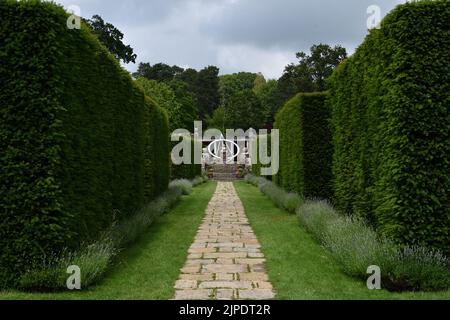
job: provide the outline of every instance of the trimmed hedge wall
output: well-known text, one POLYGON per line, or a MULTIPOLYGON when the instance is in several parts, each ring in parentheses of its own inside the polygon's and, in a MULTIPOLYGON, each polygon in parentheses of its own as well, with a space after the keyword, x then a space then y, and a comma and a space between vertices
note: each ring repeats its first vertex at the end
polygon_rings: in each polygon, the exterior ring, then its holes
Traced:
POLYGON ((330 101, 333 111, 332 121, 335 151, 333 169, 335 177, 335 199, 337 207, 341 212, 348 212, 368 219, 384 234, 401 243, 431 246, 450 253, 450 146, 449 142, 450 42, 449 24, 450 18, 450 1, 422 1, 398 6, 383 21, 380 29, 373 30, 351 58, 339 66, 329 82, 330 90, 330 101))
POLYGON ((161 108, 150 98, 146 96, 146 102, 145 127, 147 131, 145 137, 146 141, 145 148, 145 182, 146 180, 144 196, 147 202, 151 199, 153 199, 167 189, 170 178, 170 165, 171 161, 170 157, 169 128, 169 124, 167 112, 161 108))
POLYGON ((63 248, 76 248, 81 242, 93 239, 116 219, 129 215, 167 188, 169 162, 168 155, 167 121, 164 114, 135 87, 130 76, 90 31, 84 24, 81 30, 69 30, 66 25, 68 16, 62 7, 39 1, 20 1, 5 0, 0 2, 0 182, 0 287, 15 285, 25 269, 50 261, 63 248))
MULTIPOLYGON (((191 180, 199 176, 202 176, 202 164, 194 164, 195 160, 194 153, 194 140, 190 140, 192 141, 191 148, 191 164, 186 164, 176 165, 172 163, 171 168, 171 180, 186 179, 191 180)), ((181 138, 179 142, 172 142, 172 147, 174 147, 181 142, 181 138)))
POLYGON ((275 128, 280 130, 280 169, 274 180, 278 185, 288 191, 295 192, 307 198, 330 198, 332 194, 332 175, 331 171, 332 155, 332 147, 329 121, 331 116, 329 108, 326 104, 326 93, 300 93, 286 103, 276 116, 275 128))
MULTIPOLYGON (((258 147, 257 148, 257 157, 256 159, 252 159, 252 164, 251 171, 252 175, 257 176, 261 176, 261 170, 266 167, 268 167, 269 166, 262 165, 259 158, 259 153, 260 143, 264 141, 267 145, 267 153, 270 157, 271 153, 271 134, 266 134, 268 135, 258 135, 256 139, 257 139, 255 143, 258 147)), ((272 176, 265 176, 266 179, 272 180, 272 176)))

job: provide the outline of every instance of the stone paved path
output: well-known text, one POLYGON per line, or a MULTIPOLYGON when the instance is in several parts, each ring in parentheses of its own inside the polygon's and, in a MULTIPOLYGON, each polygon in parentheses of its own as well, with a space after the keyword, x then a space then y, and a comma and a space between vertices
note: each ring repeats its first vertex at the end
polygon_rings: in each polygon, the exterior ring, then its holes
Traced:
POLYGON ((260 245, 246 217, 243 206, 231 182, 219 182, 216 191, 207 208, 206 215, 193 243, 190 248, 188 259, 175 286, 176 291, 175 300, 205 300, 209 299, 228 300, 240 299, 247 300, 272 299, 275 295, 264 266, 265 260, 260 250, 260 245))

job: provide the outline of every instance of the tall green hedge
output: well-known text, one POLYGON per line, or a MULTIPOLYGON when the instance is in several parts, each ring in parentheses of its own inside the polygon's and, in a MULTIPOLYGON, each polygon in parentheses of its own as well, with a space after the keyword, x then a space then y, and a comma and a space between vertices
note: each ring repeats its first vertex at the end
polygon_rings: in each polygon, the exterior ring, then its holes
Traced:
POLYGON ((450 1, 421 1, 398 6, 383 21, 380 29, 372 30, 355 54, 336 70, 330 81, 330 101, 333 111, 332 121, 335 151, 333 169, 335 177, 335 201, 340 211, 352 213, 370 220, 384 234, 402 243, 427 245, 450 252, 450 142, 450 115, 449 111, 450 73, 450 35, 449 31, 450 1))
POLYGON ((66 23, 68 16, 62 8, 51 3, 36 1, 22 1, 2 0, 0 4, 0 235, 0 287, 14 285, 21 273, 35 265, 48 261, 64 247, 75 248, 81 242, 96 238, 101 230, 110 225, 112 221, 130 214, 167 187, 168 173, 168 156, 167 121, 159 109, 150 102, 146 103, 144 94, 135 87, 130 76, 89 30, 84 24, 80 30, 69 30, 66 23))
MULTIPOLYGON (((171 180, 182 179, 194 179, 194 178, 202 175, 202 164, 195 164, 195 157, 194 148, 195 140, 191 139, 191 164, 186 164, 176 165, 172 163, 171 168, 171 180)), ((182 141, 177 142, 172 142, 172 147, 176 147, 175 146, 182 141)), ((186 137, 183 138, 186 139, 186 137)))
POLYGON ((146 105, 145 124, 146 132, 145 137, 146 141, 145 146, 145 181, 146 181, 144 194, 146 201, 153 199, 167 189, 170 178, 170 165, 171 161, 170 157, 169 128, 169 124, 167 112, 161 108, 150 98, 146 96, 146 105))
POLYGON ((331 172, 332 152, 331 136, 329 122, 331 116, 329 108, 326 104, 327 93, 300 93, 286 103, 276 116, 275 128, 280 130, 280 169, 274 180, 279 185, 289 191, 295 192, 309 198, 330 198, 332 194, 332 176, 331 172))
MULTIPOLYGON (((267 155, 271 157, 271 134, 268 134, 264 135, 258 135, 255 142, 255 148, 257 148, 256 157, 256 159, 252 159, 252 164, 251 173, 256 176, 261 176, 261 172, 263 168, 269 167, 269 165, 263 165, 260 161, 259 157, 259 153, 261 145, 259 145, 263 142, 266 144, 267 148, 267 155)), ((274 177, 270 176, 265 177, 270 180, 274 177)))

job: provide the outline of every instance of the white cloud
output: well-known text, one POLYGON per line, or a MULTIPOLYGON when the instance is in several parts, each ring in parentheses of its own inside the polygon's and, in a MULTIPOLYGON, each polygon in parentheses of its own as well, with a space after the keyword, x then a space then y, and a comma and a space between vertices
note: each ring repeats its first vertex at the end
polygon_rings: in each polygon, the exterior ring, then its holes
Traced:
POLYGON ((286 65, 294 61, 296 56, 291 53, 293 52, 278 50, 280 49, 270 49, 266 50, 251 46, 243 45, 231 45, 227 46, 219 46, 218 49, 217 59, 218 63, 222 68, 231 72, 242 71, 255 72, 261 72, 268 78, 278 78, 286 65))
MULTIPOLYGON (((373 4, 380 5, 383 15, 403 0, 222 0, 55 0, 65 6, 78 5, 81 9, 83 17, 89 18, 96 13, 125 33, 125 42, 133 47, 138 56, 138 62, 177 64, 181 66, 189 66, 199 69, 209 65, 216 65, 221 68, 222 74, 243 71, 261 72, 267 77, 280 77, 286 64, 295 60, 295 53, 299 51, 308 51, 310 46, 320 42, 332 45, 341 44, 351 52, 361 43, 366 33, 367 6, 373 4)), ((136 65, 130 64, 125 67, 132 71, 136 69, 136 65)))

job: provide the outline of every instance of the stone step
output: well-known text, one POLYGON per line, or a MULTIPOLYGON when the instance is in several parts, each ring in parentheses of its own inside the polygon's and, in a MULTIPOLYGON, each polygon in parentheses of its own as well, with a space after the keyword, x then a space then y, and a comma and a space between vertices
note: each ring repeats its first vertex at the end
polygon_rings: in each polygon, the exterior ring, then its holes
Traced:
POLYGON ((237 180, 235 173, 229 174, 231 173, 218 173, 214 172, 213 179, 219 181, 232 181, 237 180))
POLYGON ((238 166, 236 165, 214 165, 212 168, 215 173, 231 173, 235 174, 238 169, 238 166))

